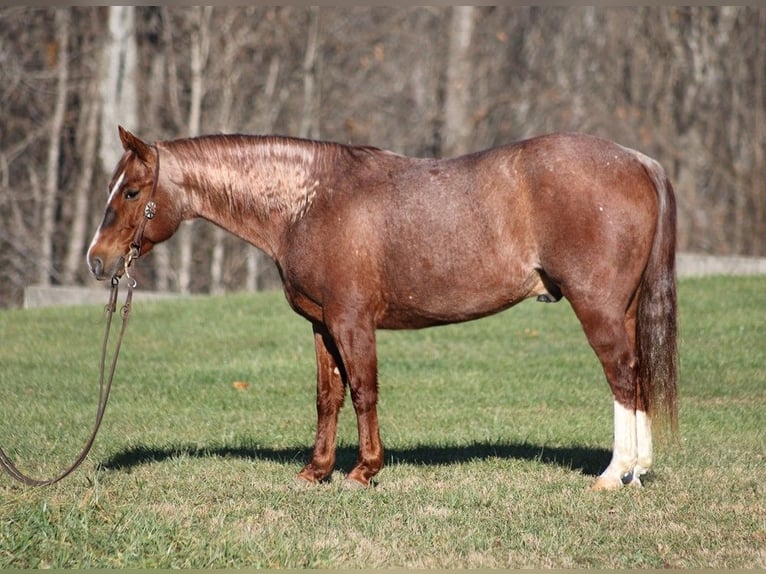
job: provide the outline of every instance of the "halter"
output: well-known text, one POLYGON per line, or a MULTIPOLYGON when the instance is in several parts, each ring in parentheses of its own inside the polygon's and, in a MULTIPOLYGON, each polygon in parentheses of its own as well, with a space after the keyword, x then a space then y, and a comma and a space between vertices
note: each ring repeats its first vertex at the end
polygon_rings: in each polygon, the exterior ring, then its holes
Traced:
POLYGON ((154 178, 149 199, 144 208, 144 217, 138 226, 129 246, 130 248, 125 258, 125 263, 124 272, 130 277, 128 271, 133 261, 139 257, 145 229, 148 222, 155 217, 157 208, 156 202, 154 200, 158 186, 160 162, 159 145, 153 144, 156 154, 156 160, 154 174, 154 178))

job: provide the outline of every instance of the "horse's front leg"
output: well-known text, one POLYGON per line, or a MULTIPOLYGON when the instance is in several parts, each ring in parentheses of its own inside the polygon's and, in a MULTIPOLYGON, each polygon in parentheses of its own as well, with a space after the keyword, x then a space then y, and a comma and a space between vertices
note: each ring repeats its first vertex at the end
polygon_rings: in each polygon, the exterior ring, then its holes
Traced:
POLYGON ((317 395, 316 399, 317 417, 317 426, 315 443, 311 459, 298 475, 298 478, 312 483, 321 481, 332 472, 335 461, 336 438, 339 409, 343 406, 345 391, 340 367, 336 358, 337 350, 330 336, 323 327, 315 325, 314 330, 317 370, 317 395))
POLYGON ((357 317, 337 317, 330 328, 341 357, 357 420, 359 448, 357 462, 346 478, 346 486, 368 486, 371 480, 379 471, 383 464, 383 449, 379 433, 379 426, 377 414, 377 357, 374 325, 360 322, 357 317))

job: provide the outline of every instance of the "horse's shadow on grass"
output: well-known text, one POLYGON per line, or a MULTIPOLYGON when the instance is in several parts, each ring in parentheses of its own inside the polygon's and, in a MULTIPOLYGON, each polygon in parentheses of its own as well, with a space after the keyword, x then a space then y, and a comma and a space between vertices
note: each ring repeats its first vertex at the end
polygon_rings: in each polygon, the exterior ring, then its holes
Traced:
MULTIPOLYGON (((445 446, 422 445, 409 448, 390 448, 385 450, 385 464, 407 464, 419 466, 435 466, 457 464, 476 460, 507 459, 537 461, 578 471, 587 476, 597 476, 610 460, 611 452, 605 449, 575 446, 563 447, 549 447, 524 443, 501 443, 479 442, 465 445, 445 446)), ((248 444, 241 446, 213 446, 209 447, 182 444, 159 447, 135 446, 113 455, 98 466, 105 470, 128 470, 141 465, 161 462, 165 460, 180 457, 229 457, 254 460, 264 460, 287 464, 301 465, 309 460, 311 447, 277 448, 262 447, 255 444, 248 444)), ((339 446, 336 455, 336 468, 344 470, 351 469, 356 460, 357 450, 355 446, 339 446)))

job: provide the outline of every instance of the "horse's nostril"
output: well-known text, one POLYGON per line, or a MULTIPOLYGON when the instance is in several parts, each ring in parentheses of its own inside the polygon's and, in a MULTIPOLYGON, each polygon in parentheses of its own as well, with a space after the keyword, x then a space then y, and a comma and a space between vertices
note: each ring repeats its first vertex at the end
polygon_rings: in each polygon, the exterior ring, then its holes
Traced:
POLYGON ((98 278, 102 277, 104 268, 103 261, 98 257, 94 257, 90 259, 90 265, 91 271, 94 276, 98 278))

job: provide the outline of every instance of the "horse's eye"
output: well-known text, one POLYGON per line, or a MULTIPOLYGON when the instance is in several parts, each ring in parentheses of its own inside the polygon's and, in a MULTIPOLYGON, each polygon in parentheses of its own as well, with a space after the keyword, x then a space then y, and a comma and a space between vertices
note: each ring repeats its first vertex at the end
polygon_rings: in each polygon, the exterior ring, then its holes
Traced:
POLYGON ((136 189, 128 189, 124 191, 124 198, 127 200, 133 200, 137 198, 140 192, 140 190, 136 189))

